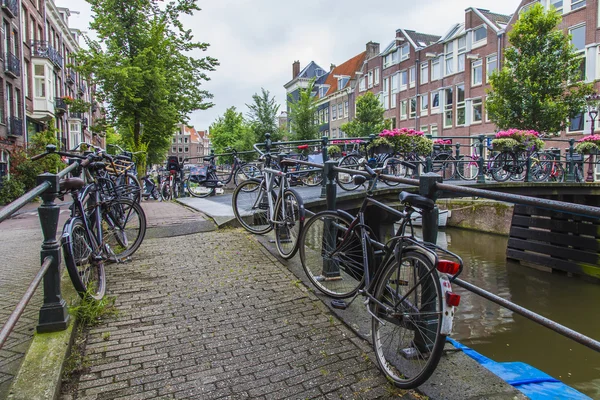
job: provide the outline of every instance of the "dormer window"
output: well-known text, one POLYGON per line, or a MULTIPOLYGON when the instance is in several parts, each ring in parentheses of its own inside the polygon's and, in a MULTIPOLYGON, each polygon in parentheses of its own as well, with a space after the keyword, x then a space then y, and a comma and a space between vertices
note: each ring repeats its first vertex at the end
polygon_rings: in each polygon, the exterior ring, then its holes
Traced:
POLYGON ((325 74, 325 71, 319 68, 317 68, 316 67, 315 72, 316 77, 319 77, 325 74))
POLYGON ((349 79, 348 77, 339 77, 338 80, 338 90, 342 90, 346 85, 348 83, 349 79))
POLYGON ((486 27, 484 26, 480 26, 473 31, 473 37, 472 41, 473 43, 473 47, 477 47, 485 44, 487 40, 487 34, 486 27))
POLYGON ((319 89, 319 97, 321 98, 325 97, 328 90, 328 87, 326 86, 321 86, 319 89))
POLYGON ((410 52, 410 48, 408 43, 407 43, 400 47, 400 61, 408 60, 410 52))

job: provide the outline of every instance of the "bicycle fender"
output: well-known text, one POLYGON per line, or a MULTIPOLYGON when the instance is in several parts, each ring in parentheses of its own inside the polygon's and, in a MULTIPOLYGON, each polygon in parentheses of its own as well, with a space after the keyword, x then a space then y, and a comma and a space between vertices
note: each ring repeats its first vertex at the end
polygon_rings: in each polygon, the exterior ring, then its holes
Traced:
POLYGON ((442 321, 440 329, 440 334, 445 335, 450 335, 452 331, 454 315, 455 311, 455 307, 447 305, 446 299, 446 295, 448 292, 452 292, 451 284, 447 275, 443 273, 439 275, 439 279, 441 288, 442 296, 442 321))

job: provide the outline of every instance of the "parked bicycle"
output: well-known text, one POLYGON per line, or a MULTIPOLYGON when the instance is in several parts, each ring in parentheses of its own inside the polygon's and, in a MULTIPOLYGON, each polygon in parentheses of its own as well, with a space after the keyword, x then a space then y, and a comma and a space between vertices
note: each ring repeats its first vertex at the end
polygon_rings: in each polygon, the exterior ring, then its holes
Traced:
POLYGON ((183 189, 184 185, 183 182, 184 177, 183 170, 184 162, 180 163, 177 156, 169 156, 167 160, 165 172, 166 171, 167 175, 161 179, 161 182, 159 190, 161 201, 166 201, 183 196, 183 189))
POLYGON ((304 224, 305 213, 303 200, 297 192, 290 187, 289 171, 287 173, 287 164, 282 165, 283 171, 271 168, 271 156, 270 152, 262 153, 255 144, 255 148, 264 159, 265 165, 263 169, 261 178, 250 178, 239 185, 233 192, 232 203, 234 214, 238 222, 248 231, 255 234, 265 234, 274 229, 276 246, 279 253, 282 257, 288 259, 294 256, 297 250, 298 240, 304 224), (276 177, 280 182, 276 188, 276 177))
MULTIPOLYGON (((432 200, 418 195, 402 192, 399 199, 405 206, 404 211, 398 211, 373 199, 373 189, 383 169, 372 170, 365 161, 360 163, 371 179, 366 196, 356 216, 341 210, 319 212, 308 220, 301 235, 299 245, 301 262, 309 280, 323 293, 333 298, 332 306, 343 309, 350 305, 341 299, 359 295, 364 296, 367 310, 371 316, 373 347, 380 369, 397 386, 406 389, 417 387, 428 379, 436 368, 443 350, 446 336, 451 333, 455 309, 461 297, 452 292, 451 283, 462 271, 462 260, 456 255, 433 244, 420 241, 415 238, 411 218, 417 207, 424 210, 432 210, 435 204, 432 200), (368 207, 376 207, 401 221, 395 236, 388 241, 376 237, 372 229, 365 222, 365 212, 368 207), (405 232, 408 226, 410 233, 405 232)), ((355 176, 355 183, 359 185, 366 182, 365 176, 355 176)))
POLYGON ((147 175, 142 177, 143 185, 142 197, 147 201, 151 196, 154 200, 158 200, 160 196, 159 189, 157 185, 151 177, 147 175))

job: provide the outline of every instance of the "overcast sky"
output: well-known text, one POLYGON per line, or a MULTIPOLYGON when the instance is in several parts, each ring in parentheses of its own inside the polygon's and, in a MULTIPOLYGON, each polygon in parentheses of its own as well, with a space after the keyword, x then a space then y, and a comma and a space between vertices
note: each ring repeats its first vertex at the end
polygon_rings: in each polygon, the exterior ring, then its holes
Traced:
MULTIPOLYGON (((183 21, 185 26, 192 29, 195 41, 209 42, 210 46, 206 52, 198 52, 197 57, 209 55, 218 59, 220 63, 216 71, 210 73, 211 81, 200 84, 214 95, 212 102, 216 105, 209 110, 193 112, 190 116, 190 124, 203 131, 232 105, 245 114, 254 93, 260 93, 262 87, 269 91, 281 105, 280 110, 285 110, 285 90, 282 86, 292 78, 292 62, 299 60, 302 69, 312 60, 327 70, 331 63, 338 65, 363 51, 368 41, 380 42, 382 50, 395 36, 395 31, 400 28, 409 29, 424 33, 442 35, 455 23, 464 22, 464 10, 472 6, 503 14, 514 14, 520 0, 381 0, 377 1, 339 0, 306 0, 302 2, 292 2, 288 0, 198 0, 201 11, 183 21)), ((70 26, 86 31, 92 17, 89 5, 83 0, 54 0, 58 6, 81 12, 70 17, 70 26)))

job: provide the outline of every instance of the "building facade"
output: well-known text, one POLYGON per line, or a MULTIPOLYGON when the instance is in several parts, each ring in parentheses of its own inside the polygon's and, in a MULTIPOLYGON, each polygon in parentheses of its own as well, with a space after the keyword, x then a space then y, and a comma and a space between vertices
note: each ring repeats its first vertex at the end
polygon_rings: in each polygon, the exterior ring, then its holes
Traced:
MULTIPOLYGON (((172 143, 168 152, 168 156, 177 156, 180 163, 186 158, 204 157, 210 154, 210 141, 208 131, 198 131, 193 127, 182 124, 180 124, 178 132, 172 137, 172 143)), ((199 159, 194 159, 189 162, 195 164, 203 162, 199 159)))

